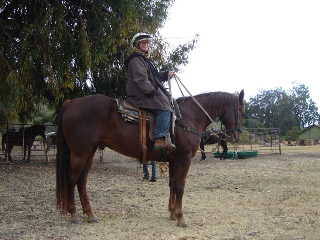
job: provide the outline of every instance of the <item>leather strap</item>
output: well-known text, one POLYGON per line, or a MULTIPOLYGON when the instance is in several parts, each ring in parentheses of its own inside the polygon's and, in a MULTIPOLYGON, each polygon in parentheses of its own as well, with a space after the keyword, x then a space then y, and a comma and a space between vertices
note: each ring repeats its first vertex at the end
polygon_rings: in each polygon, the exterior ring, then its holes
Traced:
POLYGON ((163 153, 166 154, 170 154, 172 151, 172 144, 171 140, 170 133, 167 133, 167 135, 165 139, 165 143, 166 145, 163 153))
POLYGON ((184 128, 185 131, 188 131, 197 135, 201 138, 202 137, 202 133, 201 133, 197 130, 187 126, 183 124, 178 120, 177 119, 176 124, 184 128))
POLYGON ((147 147, 146 144, 146 131, 147 133, 146 124, 146 112, 144 110, 140 110, 138 107, 139 115, 139 121, 140 139, 140 144, 142 152, 142 159, 141 163, 144 165, 146 162, 147 147))

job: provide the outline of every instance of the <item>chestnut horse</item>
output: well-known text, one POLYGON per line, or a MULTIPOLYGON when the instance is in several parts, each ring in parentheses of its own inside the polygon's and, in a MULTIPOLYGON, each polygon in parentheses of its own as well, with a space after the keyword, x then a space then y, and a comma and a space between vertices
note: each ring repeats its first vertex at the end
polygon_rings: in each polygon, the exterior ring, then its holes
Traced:
MULTIPOLYGON (((92 95, 85 97, 66 101, 61 108, 58 119, 58 140, 56 166, 56 189, 57 207, 65 216, 68 211, 71 215, 71 223, 81 223, 81 219, 76 210, 74 197, 76 184, 80 198, 83 213, 87 215, 89 222, 100 222, 91 209, 86 187, 87 177, 92 165, 94 155, 98 147, 107 147, 124 155, 138 159, 142 159, 142 153, 139 142, 139 125, 124 120, 118 110, 116 100, 102 95, 92 95)), ((197 153, 201 139, 201 134, 211 122, 205 113, 199 107, 191 97, 184 97, 176 100, 183 118, 176 121, 175 134, 175 141, 176 149, 165 158, 169 163, 169 184, 170 188, 169 209, 172 220, 177 219, 177 225, 183 227, 189 227, 183 216, 182 205, 186 177, 191 163, 191 159, 197 153)), ((224 119, 225 128, 233 132, 232 141, 236 142, 240 140, 244 111, 244 94, 243 89, 239 96, 230 93, 216 92, 197 95, 195 98, 212 119, 219 117, 224 119)), ((163 152, 153 150, 153 142, 147 139, 147 161, 160 161, 163 152)))

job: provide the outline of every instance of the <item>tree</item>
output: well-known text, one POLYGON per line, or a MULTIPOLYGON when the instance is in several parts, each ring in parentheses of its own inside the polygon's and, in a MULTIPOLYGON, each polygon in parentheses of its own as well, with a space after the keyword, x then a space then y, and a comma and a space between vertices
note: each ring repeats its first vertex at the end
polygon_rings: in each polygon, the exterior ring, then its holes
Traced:
POLYGON ((292 130, 294 126, 299 126, 300 129, 309 124, 314 124, 319 121, 319 116, 318 109, 309 94, 309 89, 303 84, 295 83, 294 87, 289 91, 285 91, 281 88, 277 88, 273 90, 260 90, 260 93, 249 99, 249 107, 247 113, 248 118, 254 119, 264 124, 268 128, 278 128, 278 115, 280 119, 280 124, 281 134, 285 136, 288 131, 292 130))
POLYGON ((259 90, 260 93, 255 96, 256 97, 251 97, 249 100, 249 106, 247 114, 249 118, 255 119, 264 124, 266 128, 277 128, 278 126, 278 107, 279 109, 278 103, 284 98, 285 92, 281 89, 283 88, 277 88, 274 90, 259 90))
POLYGON ((124 60, 130 53, 130 41, 135 32, 146 31, 154 36, 155 61, 164 69, 171 67, 177 70, 177 66, 188 62, 188 52, 194 48, 197 38, 188 43, 183 43, 176 49, 167 49, 167 45, 159 35, 159 30, 163 25, 167 17, 169 8, 175 0, 114 0, 106 1, 72 0, 32 1, 14 0, 0 2, 0 70, 1 74, 0 89, 0 103, 6 111, 1 111, 3 119, 10 118, 8 112, 16 112, 11 117, 19 116, 21 122, 31 120, 40 105, 47 104, 52 108, 58 110, 65 100, 96 93, 100 93, 112 97, 124 97, 127 78, 127 73, 123 65, 124 60))
POLYGON ((293 130, 290 130, 286 133, 285 138, 286 141, 297 141, 299 139, 299 135, 300 131, 298 126, 295 126, 291 129, 293 130))
POLYGON ((320 116, 318 112, 318 108, 316 106, 315 102, 310 98, 309 89, 308 87, 303 84, 295 82, 293 88, 289 93, 293 103, 293 111, 295 115, 299 125, 300 129, 301 129, 309 125, 311 125, 315 124, 320 121, 320 116))

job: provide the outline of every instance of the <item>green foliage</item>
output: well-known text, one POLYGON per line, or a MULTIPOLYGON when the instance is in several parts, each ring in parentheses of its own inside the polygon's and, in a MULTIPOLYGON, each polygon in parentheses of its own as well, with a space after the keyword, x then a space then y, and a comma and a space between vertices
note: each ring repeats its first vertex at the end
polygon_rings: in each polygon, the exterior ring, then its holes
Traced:
POLYGON ((123 65, 124 60, 130 53, 130 40, 135 33, 142 31, 147 31, 154 36, 154 47, 155 60, 159 65, 161 69, 170 69, 177 70, 179 65, 188 63, 188 52, 194 48, 197 38, 188 43, 183 43, 176 49, 167 49, 168 44, 163 41, 159 35, 159 30, 164 24, 168 14, 168 9, 175 0, 122 0, 100 1, 62 1, 58 0, 44 1, 11 0, 0 3, 0 70, 1 74, 0 85, 0 94, 1 114, 0 119, 12 121, 17 118, 23 123, 33 120, 39 106, 47 105, 57 112, 65 100, 80 97, 91 94, 101 93, 111 97, 124 97, 127 78, 127 72, 123 65))
POLYGON ((286 141, 298 141, 299 139, 299 135, 301 131, 300 131, 298 126, 294 126, 293 128, 292 126, 292 130, 290 130, 286 133, 285 138, 286 141))
POLYGON ((259 128, 260 122, 256 119, 249 118, 247 119, 243 122, 244 129, 245 128, 259 128))
POLYGON ((35 117, 33 121, 34 124, 45 124, 52 123, 54 119, 54 117, 53 119, 54 115, 53 112, 48 111, 45 107, 44 109, 42 109, 38 112, 35 114, 35 117))
MULTIPOLYGON (((285 91, 281 88, 277 88, 273 90, 260 90, 260 94, 258 94, 254 97, 250 98, 249 103, 249 107, 247 113, 248 119, 253 119, 264 124, 265 127, 270 128, 277 128, 280 120, 280 127, 282 135, 284 135, 295 126, 298 126, 300 129, 307 125, 314 124, 320 120, 320 116, 314 101, 310 97, 308 88, 304 84, 294 83, 294 87, 289 91, 285 91)), ((247 125, 250 125, 248 121, 247 125)))

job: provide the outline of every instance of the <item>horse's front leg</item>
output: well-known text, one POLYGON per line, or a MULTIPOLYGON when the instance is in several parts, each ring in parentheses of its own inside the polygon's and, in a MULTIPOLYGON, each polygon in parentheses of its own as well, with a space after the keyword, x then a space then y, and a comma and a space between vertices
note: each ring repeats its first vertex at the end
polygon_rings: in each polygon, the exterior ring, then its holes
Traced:
POLYGON ((227 157, 228 149, 226 145, 224 148, 224 160, 228 158, 227 157))
POLYGON ((47 148, 45 148, 44 153, 45 151, 46 159, 46 163, 50 162, 49 161, 48 153, 50 149, 48 145, 47 144, 47 148))
MULTIPOLYGON (((201 140, 200 144, 200 148, 202 151, 204 151, 204 144, 202 140, 201 140)), ((202 153, 201 151, 202 158, 201 156, 201 160, 205 160, 206 158, 206 154, 203 152, 202 153)))
POLYGON ((23 161, 27 160, 25 159, 26 155, 26 150, 27 146, 23 146, 23 155, 24 153, 23 157, 23 161))
POLYGON ((169 182, 170 192, 169 203, 168 207, 170 214, 170 218, 171 220, 175 220, 176 219, 175 214, 175 206, 176 196, 175 191, 176 193, 175 187, 174 170, 175 170, 174 166, 174 162, 172 161, 170 161, 169 164, 169 182))
POLYGON ((227 143, 223 141, 222 140, 221 145, 223 149, 223 152, 220 158, 221 161, 223 159, 224 161, 227 157, 228 148, 227 147, 227 143))
MULTIPOLYGON (((185 181, 190 165, 191 161, 191 157, 182 157, 182 158, 175 160, 175 164, 173 181, 171 183, 171 178, 170 181, 170 200, 172 200, 175 195, 175 199, 174 214, 177 220, 177 225, 185 228, 189 227, 188 223, 185 220, 183 216, 182 205, 182 200, 184 192, 185 185, 185 181)), ((169 209, 171 208, 170 204, 171 202, 169 200, 169 209)), ((171 213, 173 213, 172 210, 171 213)))
POLYGON ((31 149, 31 145, 29 145, 27 146, 28 150, 28 155, 27 162, 30 163, 31 149))

